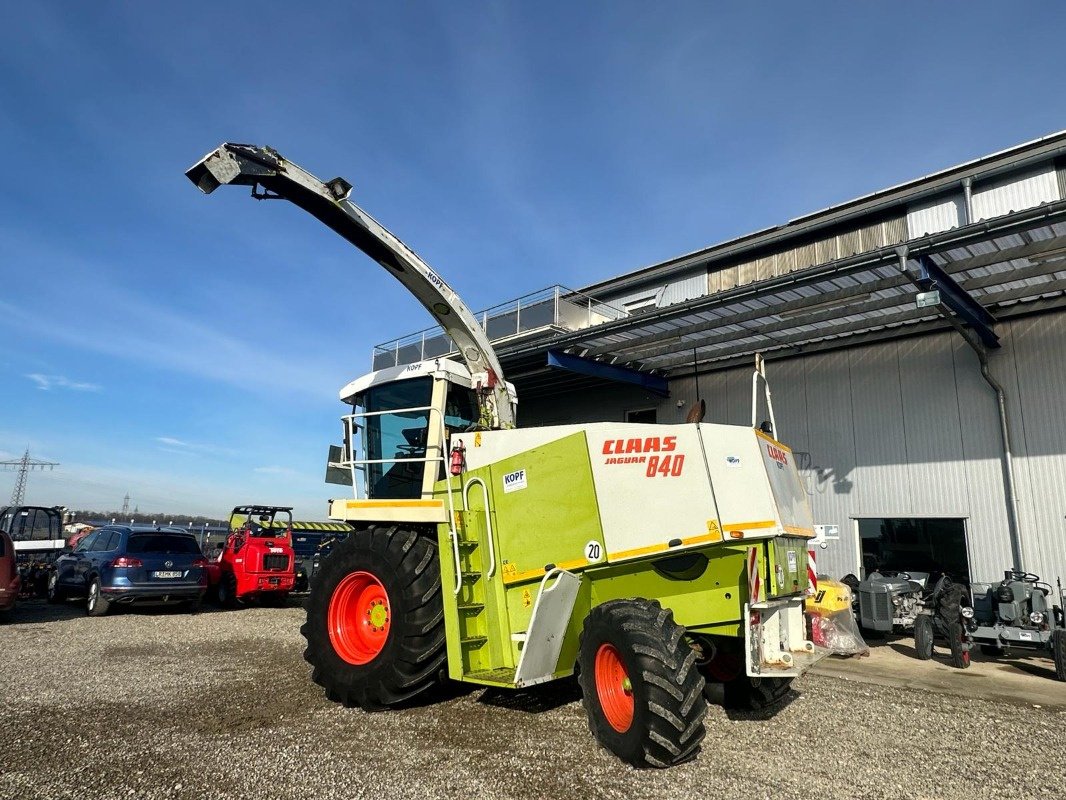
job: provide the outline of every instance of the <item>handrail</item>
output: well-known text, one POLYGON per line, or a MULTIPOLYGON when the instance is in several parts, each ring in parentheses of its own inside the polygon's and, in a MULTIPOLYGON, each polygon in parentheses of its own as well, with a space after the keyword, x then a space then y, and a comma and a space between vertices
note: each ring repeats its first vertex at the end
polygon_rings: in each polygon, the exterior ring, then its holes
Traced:
MULTIPOLYGON (((355 469, 364 469, 367 464, 392 463, 422 463, 437 462, 446 467, 447 428, 442 410, 432 405, 373 412, 355 412, 342 418, 348 426, 348 456, 354 455, 354 435, 358 427, 352 424, 355 418, 421 411, 428 411, 430 418, 436 412, 440 431, 440 443, 436 445, 426 445, 426 450, 433 448, 438 449, 438 455, 434 456, 391 458, 387 459, 351 459, 346 462, 349 466, 352 476, 352 483, 358 497, 358 485, 355 479, 355 469)), ((457 595, 461 592, 462 578, 462 568, 458 545, 458 535, 455 525, 456 516, 451 472, 445 468, 448 489, 446 493, 449 512, 449 536, 451 540, 456 572, 456 585, 453 593, 457 595)), ((464 505, 467 498, 464 492, 464 505)), ((492 548, 490 535, 490 553, 492 548)))
POLYGON ((494 574, 496 566, 489 496, 486 484, 480 477, 471 477, 464 486, 463 491, 463 495, 464 507, 469 507, 469 502, 468 495, 470 487, 475 484, 479 485, 482 489, 485 508, 488 542, 489 567, 485 574, 487 578, 491 578, 494 574))

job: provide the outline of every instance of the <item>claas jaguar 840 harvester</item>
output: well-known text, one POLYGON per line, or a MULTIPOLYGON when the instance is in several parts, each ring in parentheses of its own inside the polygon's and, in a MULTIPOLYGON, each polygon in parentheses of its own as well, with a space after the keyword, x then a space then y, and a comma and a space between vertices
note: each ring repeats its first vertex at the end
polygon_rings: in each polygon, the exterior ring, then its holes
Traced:
POLYGON ((697 423, 675 425, 599 423, 516 428, 516 396, 483 329, 449 285, 406 246, 350 200, 351 185, 339 177, 325 183, 268 148, 225 143, 188 170, 187 176, 206 194, 223 185, 250 185, 255 198, 284 198, 313 215, 385 268, 416 296, 451 338, 463 362, 442 358, 377 371, 345 385, 339 396, 352 409, 343 418, 344 442, 332 448, 329 469, 355 488, 354 496, 330 501, 330 518, 349 523, 354 531, 324 559, 310 593, 303 633, 313 678, 334 701, 371 710, 401 705, 446 679, 518 689, 577 674, 591 731, 604 747, 634 765, 666 767, 694 756, 704 736, 705 684, 721 686, 727 702, 770 705, 822 654, 806 639, 802 603, 807 585, 807 540, 814 532, 807 498, 789 447, 753 427, 697 423))

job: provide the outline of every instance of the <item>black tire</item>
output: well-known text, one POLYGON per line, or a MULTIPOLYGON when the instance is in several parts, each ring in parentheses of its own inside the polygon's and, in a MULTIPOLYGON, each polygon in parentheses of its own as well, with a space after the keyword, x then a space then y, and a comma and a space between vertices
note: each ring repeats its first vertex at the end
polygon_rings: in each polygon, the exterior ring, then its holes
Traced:
POLYGON ((947 632, 950 648, 952 666, 959 669, 967 669, 970 665, 970 654, 964 643, 964 630, 961 622, 956 621, 948 624, 947 628, 947 632))
POLYGON ((216 598, 219 606, 226 609, 234 609, 237 605, 237 580, 235 575, 231 572, 225 571, 221 576, 218 584, 216 588, 216 598))
POLYGON ((658 601, 633 599, 610 601, 594 607, 585 620, 579 647, 579 679, 590 730, 600 744, 623 760, 636 766, 667 767, 692 758, 698 751, 705 734, 704 721, 708 706, 703 696, 705 681, 696 665, 697 655, 685 639, 685 629, 674 622, 671 610, 662 608, 658 601), (597 664, 602 650, 620 664, 624 672, 619 673, 630 688, 621 691, 631 699, 632 712, 627 726, 621 730, 610 722, 602 703, 610 684, 597 677, 597 664))
POLYGON ((58 604, 63 602, 66 598, 66 591, 58 582, 58 573, 53 569, 49 575, 46 590, 46 597, 49 604, 58 604))
POLYGON ((337 545, 322 563, 306 603, 307 617, 301 631, 307 642, 303 657, 313 666, 312 680, 324 688, 329 700, 370 710, 402 704, 442 682, 446 677, 445 634, 438 549, 436 539, 396 525, 381 525, 358 530, 337 545), (328 623, 331 604, 341 583, 360 572, 367 573, 380 583, 387 597, 388 629, 378 652, 361 664, 344 659, 335 646, 328 623))
POLYGON ((759 711, 769 711, 781 705, 789 696, 792 684, 792 678, 751 677, 742 675, 724 685, 724 697, 723 706, 728 709, 759 711))
POLYGON ((1053 631, 1051 641, 1056 677, 1060 681, 1066 681, 1066 629, 1059 629, 1053 631))
POLYGON ((915 618, 914 633, 916 655, 919 660, 928 660, 932 658, 933 653, 934 631, 933 621, 930 615, 926 614, 920 614, 915 618))
POLYGON ((936 612, 946 628, 960 619, 960 609, 964 603, 968 604, 967 591, 963 584, 951 583, 944 586, 936 602, 936 612))
POLYGON ((88 616, 95 617, 103 616, 108 613, 110 606, 110 601, 102 594, 100 581, 98 577, 93 577, 90 582, 86 602, 86 609, 88 616))

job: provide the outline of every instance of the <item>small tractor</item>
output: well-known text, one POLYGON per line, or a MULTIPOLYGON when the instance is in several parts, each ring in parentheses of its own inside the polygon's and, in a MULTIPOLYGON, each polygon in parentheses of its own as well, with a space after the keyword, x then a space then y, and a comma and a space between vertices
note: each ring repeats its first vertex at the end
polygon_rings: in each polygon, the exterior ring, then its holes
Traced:
MULTIPOLYGON (((806 638, 803 608, 807 584, 807 540, 815 535, 808 500, 791 450, 778 440, 767 388, 767 428, 711 424, 594 423, 515 428, 516 396, 482 327, 446 282, 398 239, 348 199, 352 186, 341 178, 323 182, 268 148, 225 143, 186 172, 204 194, 222 185, 249 185, 255 198, 285 198, 319 219, 395 276, 446 330, 464 363, 444 357, 373 372, 344 386, 343 444, 330 448, 328 475, 356 489, 352 497, 330 500, 330 517, 354 528, 322 561, 306 603, 305 656, 329 699, 371 711, 410 703, 446 679, 518 690, 577 674, 592 735, 609 751, 636 766, 668 767, 694 757, 704 737, 707 680, 717 684, 728 702, 755 707, 771 707, 787 696, 792 680, 824 655, 806 638)), ((766 374, 759 358, 752 386, 766 374)))
POLYGON ((959 622, 964 629, 962 643, 966 656, 964 663, 954 664, 963 668, 969 665, 969 649, 976 643, 985 655, 1008 655, 1015 651, 1042 652, 1053 658, 1057 680, 1066 681, 1066 620, 1063 613, 1066 608, 1066 592, 1058 582, 1058 606, 1052 602, 1052 587, 1034 574, 1014 569, 1005 571, 1004 579, 997 585, 972 584, 973 604, 962 608, 959 622))
POLYGON ((215 554, 208 554, 208 570, 209 592, 223 608, 232 608, 241 602, 256 600, 265 605, 279 605, 284 603, 295 585, 294 556, 291 540, 292 528, 291 507, 247 505, 235 507, 230 515, 228 536, 215 554))

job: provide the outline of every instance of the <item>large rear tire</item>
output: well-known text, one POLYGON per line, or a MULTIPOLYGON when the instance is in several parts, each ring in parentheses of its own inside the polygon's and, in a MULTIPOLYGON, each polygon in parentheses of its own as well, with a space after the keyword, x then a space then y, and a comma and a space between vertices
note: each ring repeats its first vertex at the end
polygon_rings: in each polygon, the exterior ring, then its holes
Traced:
POLYGON ((313 667, 312 678, 333 701, 370 710, 402 704, 441 682, 446 674, 445 636, 437 542, 428 536, 394 525, 358 530, 337 545, 321 565, 307 602, 307 619, 301 630, 308 643, 303 656, 313 667))
POLYGON ((933 655, 934 629, 932 617, 927 614, 920 614, 915 618, 914 633, 916 655, 919 660, 927 660, 931 659, 933 655))
POLYGON ((1053 630, 1051 640, 1056 677, 1059 681, 1066 681, 1066 629, 1059 629, 1053 630))
POLYGON ((943 589, 936 601, 936 612, 947 629, 953 622, 959 622, 961 608, 964 604, 968 604, 967 599, 968 593, 964 585, 957 583, 948 583, 943 589))
POLYGON ((685 629, 674 622, 672 612, 655 601, 634 599, 610 601, 594 607, 585 620, 579 650, 579 679, 590 730, 601 745, 621 759, 636 766, 668 767, 694 757, 705 734, 704 719, 708 707, 703 697, 704 679, 696 665, 697 655, 685 639, 685 629))

